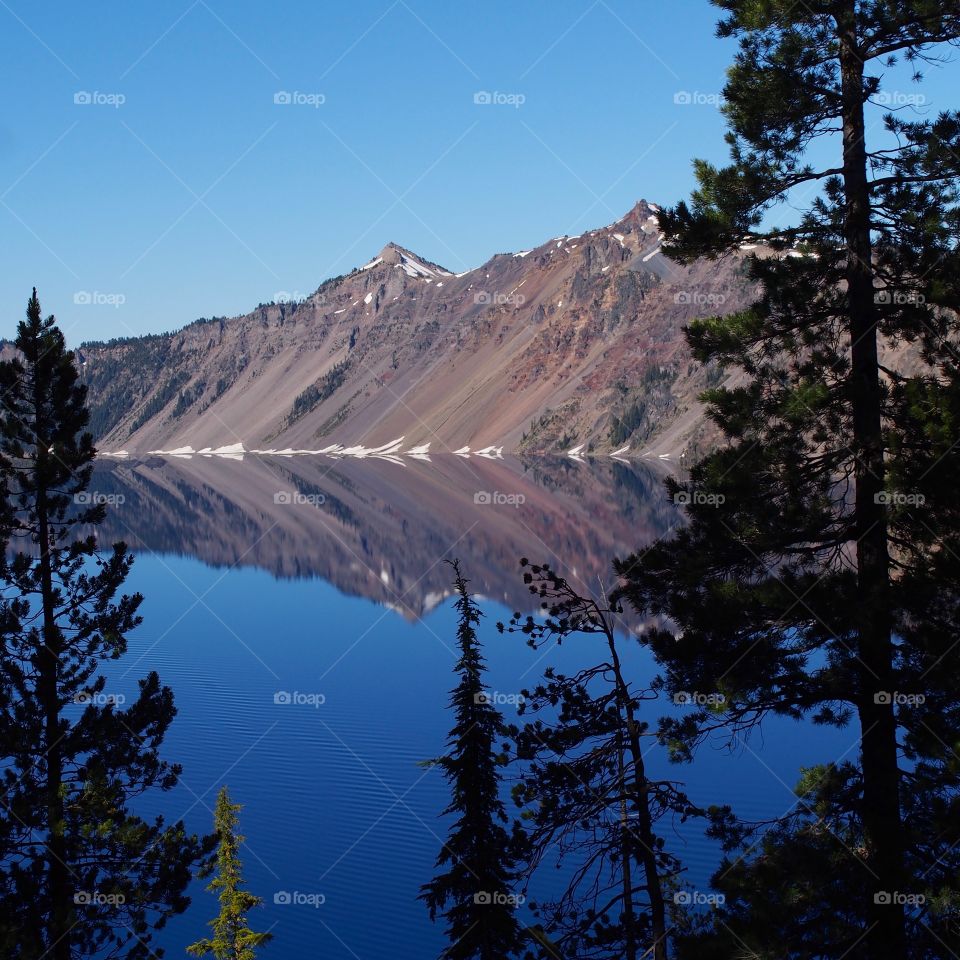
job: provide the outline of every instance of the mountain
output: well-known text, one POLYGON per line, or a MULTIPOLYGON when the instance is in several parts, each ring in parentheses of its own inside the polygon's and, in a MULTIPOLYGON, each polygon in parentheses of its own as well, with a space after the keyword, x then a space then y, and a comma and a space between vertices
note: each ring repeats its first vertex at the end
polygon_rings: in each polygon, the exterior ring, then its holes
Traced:
POLYGON ((739 256, 680 268, 661 253, 655 206, 641 200, 617 223, 576 236, 556 237, 531 250, 496 255, 479 268, 457 275, 393 243, 352 273, 328 280, 304 301, 263 304, 242 317, 199 320, 174 333, 82 345, 81 360, 92 409, 91 425, 101 449, 143 454, 189 446, 198 449, 242 443, 246 449, 317 449, 333 444, 376 446, 403 437, 408 445, 430 443, 432 450, 501 446, 513 451, 552 452, 582 444, 597 453, 629 445, 635 452, 670 453, 700 444, 705 426, 696 396, 720 377, 691 360, 681 330, 694 316, 736 310, 752 300, 739 256))

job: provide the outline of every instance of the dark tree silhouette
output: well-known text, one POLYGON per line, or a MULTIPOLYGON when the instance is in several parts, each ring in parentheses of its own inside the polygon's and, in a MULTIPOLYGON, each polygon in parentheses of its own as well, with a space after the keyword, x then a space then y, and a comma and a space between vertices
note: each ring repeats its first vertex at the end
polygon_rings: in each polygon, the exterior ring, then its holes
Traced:
POLYGON ((514 839, 504 826, 508 819, 500 795, 502 775, 499 769, 506 759, 497 742, 506 733, 502 717, 490 700, 484 681, 484 662, 476 629, 482 615, 470 593, 457 561, 452 562, 459 620, 457 639, 460 655, 455 668, 460 678, 449 702, 457 720, 449 735, 449 753, 429 762, 440 767, 451 789, 451 802, 444 812, 456 818, 436 861, 445 871, 423 886, 420 898, 426 902, 432 920, 439 914, 446 920, 449 944, 440 956, 445 960, 498 960, 517 955, 522 943, 522 929, 516 917, 517 896, 511 891, 515 879, 512 854, 514 839))
POLYGON ((53 317, 43 320, 35 290, 17 332, 15 358, 0 362, 0 470, 13 523, 10 558, 4 568, 7 589, 2 603, 0 669, 4 828, 0 884, 0 947, 6 956, 63 960, 100 954, 131 959, 151 956, 150 933, 188 905, 184 892, 205 845, 179 824, 147 823, 129 811, 129 802, 150 788, 171 789, 180 769, 163 761, 157 751, 175 714, 172 695, 153 672, 140 682, 139 696, 123 710, 116 696, 106 693, 100 665, 125 653, 127 633, 138 624, 139 595, 118 595, 133 561, 122 542, 102 555, 93 534, 80 532, 103 521, 105 506, 92 503, 88 488, 94 451, 86 425, 85 391, 53 317))
POLYGON ((681 821, 695 812, 675 782, 648 778, 644 757, 656 734, 640 716, 643 700, 655 700, 656 692, 635 690, 624 673, 615 628, 621 608, 585 597, 546 564, 532 565, 523 559, 524 579, 546 613, 543 619, 515 614, 509 626, 498 625, 501 631, 521 632, 534 649, 578 636, 599 638, 600 660, 589 654, 590 665, 568 676, 547 668, 544 681, 532 690, 525 690, 521 713, 535 713, 538 718, 511 729, 522 770, 514 790, 515 801, 525 809, 527 877, 559 854, 573 863, 570 884, 558 900, 536 904, 536 912, 551 943, 539 955, 545 958, 564 956, 602 960, 650 958, 667 960, 671 905, 668 894, 677 888, 678 860, 667 851, 654 826, 661 817, 676 815, 681 821))
MULTIPOLYGON (((957 189, 960 172, 960 117, 954 112, 919 120, 888 112, 882 123, 867 124, 868 111, 883 105, 883 73, 900 57, 917 70, 960 37, 958 4, 919 0, 713 0, 725 13, 719 32, 740 42, 724 93, 732 162, 721 170, 698 160, 696 194, 659 218, 668 253, 683 262, 735 252, 746 239, 766 245, 771 255, 747 257, 748 272, 764 292, 751 310, 692 323, 688 336, 697 358, 740 370, 739 386, 708 392, 709 411, 728 443, 696 465, 683 489, 691 524, 673 538, 619 564, 626 595, 638 609, 670 616, 681 630, 648 633, 673 689, 724 691, 730 708, 721 722, 743 732, 771 713, 859 728, 859 757, 855 765, 829 765, 802 782, 801 820, 771 828, 764 857, 736 868, 752 906, 727 930, 728 949, 752 929, 777 956, 837 956, 852 951, 875 960, 936 956, 956 939, 946 912, 929 908, 956 898, 956 755, 960 661, 956 654, 959 514, 957 501, 960 379, 956 310, 960 306, 957 189), (796 188, 821 191, 795 227, 763 230, 769 208, 798 197, 796 188), (806 932, 800 940, 785 904, 801 890, 816 892, 818 875, 824 891, 845 877, 844 910, 829 895, 803 900, 806 932), (771 869, 773 851, 792 845, 810 858, 782 857, 783 874, 771 869), (759 871, 782 886, 764 895, 759 871), (829 850, 821 832, 831 825, 837 849, 829 850), (819 162, 836 146, 836 162, 819 162)), ((670 732, 691 749, 718 719, 703 712, 670 732)), ((718 815, 717 830, 735 844, 738 832, 725 812, 718 815)))

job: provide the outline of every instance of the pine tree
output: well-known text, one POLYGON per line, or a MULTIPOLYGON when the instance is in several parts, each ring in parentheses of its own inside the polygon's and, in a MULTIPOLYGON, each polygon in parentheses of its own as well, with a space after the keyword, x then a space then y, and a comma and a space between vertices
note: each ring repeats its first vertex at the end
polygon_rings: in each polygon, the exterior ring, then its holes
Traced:
POLYGON ((167 827, 161 817, 149 824, 129 811, 129 802, 150 788, 171 789, 180 769, 162 760, 157 752, 175 712, 171 693, 153 672, 140 682, 140 695, 123 710, 118 697, 104 693, 105 680, 98 667, 126 652, 126 634, 139 623, 140 595, 119 595, 133 560, 121 542, 103 556, 90 529, 103 521, 105 509, 87 493, 95 450, 86 426, 85 390, 53 317, 43 320, 35 289, 15 340, 16 356, 0 363, 0 471, 13 524, 10 558, 2 568, 7 587, 0 609, 0 723, 4 797, 0 883, 0 948, 5 956, 61 960, 107 952, 118 958, 150 957, 151 932, 186 907, 192 865, 203 857, 204 843, 185 833, 182 822, 167 827))
POLYGON ((598 658, 569 676, 548 667, 543 683, 523 693, 522 714, 535 714, 537 718, 510 729, 523 770, 514 789, 514 800, 525 809, 526 839, 524 852, 527 880, 545 862, 551 862, 558 853, 573 863, 568 886, 559 899, 534 905, 550 943, 539 955, 548 960, 558 956, 589 957, 599 960, 666 960, 669 952, 670 903, 668 895, 681 868, 656 831, 656 824, 664 815, 685 819, 696 812, 676 783, 647 777, 645 740, 655 742, 656 733, 640 717, 643 701, 656 699, 654 690, 634 691, 624 671, 615 626, 622 609, 582 595, 546 564, 530 564, 523 558, 524 581, 545 612, 544 619, 515 614, 509 625, 499 624, 499 630, 525 634, 532 649, 567 642, 574 637, 598 637, 598 658))
POLYGON ((216 960, 255 960, 257 948, 263 946, 273 939, 271 933, 256 933, 248 927, 247 913, 262 903, 262 899, 243 889, 242 867, 239 852, 245 837, 237 833, 241 805, 231 802, 227 788, 223 785, 218 794, 214 815, 215 831, 218 841, 215 870, 216 874, 206 889, 219 895, 220 913, 210 924, 214 933, 213 938, 205 938, 189 946, 186 951, 191 955, 201 957, 212 953, 216 960))
MULTIPOLYGON (((960 372, 958 333, 960 118, 955 111, 912 121, 893 111, 869 127, 867 113, 884 102, 881 75, 901 58, 915 71, 938 56, 936 45, 960 41, 960 9, 937 0, 713 0, 726 13, 718 32, 740 43, 724 92, 732 162, 721 169, 699 160, 694 197, 660 216, 668 253, 682 261, 733 253, 746 242, 768 245, 772 255, 747 257, 748 274, 764 292, 751 310, 694 322, 688 334, 696 358, 738 369, 740 386, 709 391, 708 407, 728 443, 693 467, 688 483, 669 486, 687 499, 688 528, 617 567, 636 608, 670 616, 680 632, 650 631, 646 638, 666 668, 673 690, 723 691, 729 708, 723 723, 735 734, 750 731, 771 713, 860 729, 856 766, 832 763, 801 784, 800 811, 766 837, 767 853, 748 865, 761 871, 787 840, 810 857, 782 858, 781 892, 741 898, 725 951, 741 937, 764 928, 778 956, 834 956, 853 951, 873 959, 939 956, 945 942, 957 943, 949 917, 956 906, 956 760, 952 747, 960 738, 960 661, 953 648, 960 617, 960 523, 954 490, 958 467, 960 372), (795 226, 764 229, 771 208, 800 196, 821 189, 795 226), (826 860, 822 834, 829 823, 843 840, 826 860), (806 921, 803 944, 791 939, 801 902, 806 921), (848 881, 843 895, 816 897, 840 881, 848 881), (836 146, 836 161, 822 160, 836 146)), ((718 718, 700 712, 666 730, 681 751, 694 748, 718 718)), ((715 829, 731 845, 749 836, 722 811, 715 829)))
POLYGON ((517 896, 510 891, 513 883, 513 838, 504 826, 508 819, 500 796, 502 752, 497 750, 497 740, 506 732, 502 717, 490 700, 483 682, 485 666, 476 629, 482 615, 471 595, 458 563, 452 562, 459 615, 458 644, 460 655, 455 668, 461 680, 452 693, 450 705, 457 720, 449 735, 449 752, 429 763, 439 766, 451 788, 451 802, 443 813, 456 816, 448 838, 437 858, 436 867, 448 868, 422 887, 420 898, 426 902, 432 920, 439 914, 446 920, 449 944, 441 954, 442 960, 500 960, 517 955, 523 935, 516 914, 517 896))

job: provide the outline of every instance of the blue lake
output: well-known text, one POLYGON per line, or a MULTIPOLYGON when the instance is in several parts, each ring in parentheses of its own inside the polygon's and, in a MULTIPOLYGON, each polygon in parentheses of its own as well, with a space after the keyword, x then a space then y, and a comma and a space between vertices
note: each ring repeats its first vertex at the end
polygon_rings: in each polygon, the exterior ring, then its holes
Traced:
MULTIPOLYGON (((317 460, 158 462, 98 466, 93 486, 122 500, 113 508, 104 539, 124 538, 138 555, 128 586, 144 593, 143 624, 132 636, 128 655, 109 669, 108 691, 134 696, 137 678, 154 668, 174 691, 179 713, 165 744, 165 756, 183 765, 182 783, 171 793, 144 797, 138 808, 209 832, 216 792, 224 782, 241 804, 248 886, 266 902, 253 916, 253 926, 276 937, 263 956, 366 960, 437 957, 444 941, 416 896, 429 877, 447 826, 440 815, 448 796, 440 774, 418 764, 442 751, 450 721, 446 700, 453 683, 455 621, 444 557, 459 557, 482 602, 490 688, 509 695, 533 683, 547 665, 569 668, 590 662, 589 638, 539 653, 494 627, 526 602, 517 559, 546 560, 594 592, 611 586, 609 560, 667 531, 679 520, 655 469, 606 463, 462 462, 450 457, 401 468, 392 463, 326 463, 317 460)), ((855 729, 836 733, 779 721, 734 751, 706 745, 692 766, 671 766, 657 749, 648 755, 651 773, 685 781, 695 803, 731 803, 746 816, 768 817, 789 809, 800 767, 834 758, 855 744, 855 729)), ((704 888, 719 856, 698 824, 667 830, 668 843, 682 858, 690 881, 704 888)), ((216 912, 216 899, 197 883, 190 909, 157 936, 172 958, 207 931, 205 924, 216 912)), ((626 662, 637 685, 644 685, 654 669, 643 649, 625 637, 626 662)), ((668 710, 651 704, 648 719, 668 710)))

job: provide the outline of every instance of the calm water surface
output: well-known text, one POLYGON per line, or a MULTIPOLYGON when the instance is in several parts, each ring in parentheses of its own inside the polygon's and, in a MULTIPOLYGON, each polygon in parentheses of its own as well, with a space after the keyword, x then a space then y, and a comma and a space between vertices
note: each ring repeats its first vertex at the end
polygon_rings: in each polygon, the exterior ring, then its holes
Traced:
MULTIPOLYGON (((534 682, 548 664, 569 668, 589 661, 588 638, 541 654, 495 629, 496 621, 529 606, 516 561, 522 555, 548 561, 592 590, 610 587, 609 561, 669 530, 679 520, 654 469, 611 462, 466 461, 449 455, 426 462, 333 462, 316 458, 165 461, 97 465, 93 488, 118 500, 103 539, 124 538, 138 555, 129 586, 144 593, 143 625, 132 635, 129 656, 111 668, 108 690, 134 696, 137 678, 154 668, 174 691, 179 713, 166 742, 165 755, 185 768, 177 790, 143 799, 140 808, 209 832, 216 792, 225 782, 242 809, 247 880, 266 905, 253 913, 254 926, 276 936, 263 956, 357 960, 436 957, 444 941, 417 899, 448 827, 440 815, 448 797, 441 775, 418 764, 442 751, 450 720, 446 705, 453 679, 455 624, 444 557, 459 557, 482 601, 490 688, 509 695, 534 682)), ((799 768, 840 754, 854 741, 854 732, 816 731, 782 722, 733 752, 705 747, 692 767, 671 767, 656 750, 648 758, 653 774, 686 780, 694 802, 732 803, 741 814, 761 817, 781 814, 790 807, 799 768)), ((207 931, 205 924, 216 912, 215 898, 196 883, 192 907, 157 938, 171 958, 207 931)), ((694 884, 705 885, 718 856, 697 825, 668 833, 694 884)), ((627 661, 636 683, 650 677, 651 664, 641 649, 628 643, 627 661)))

